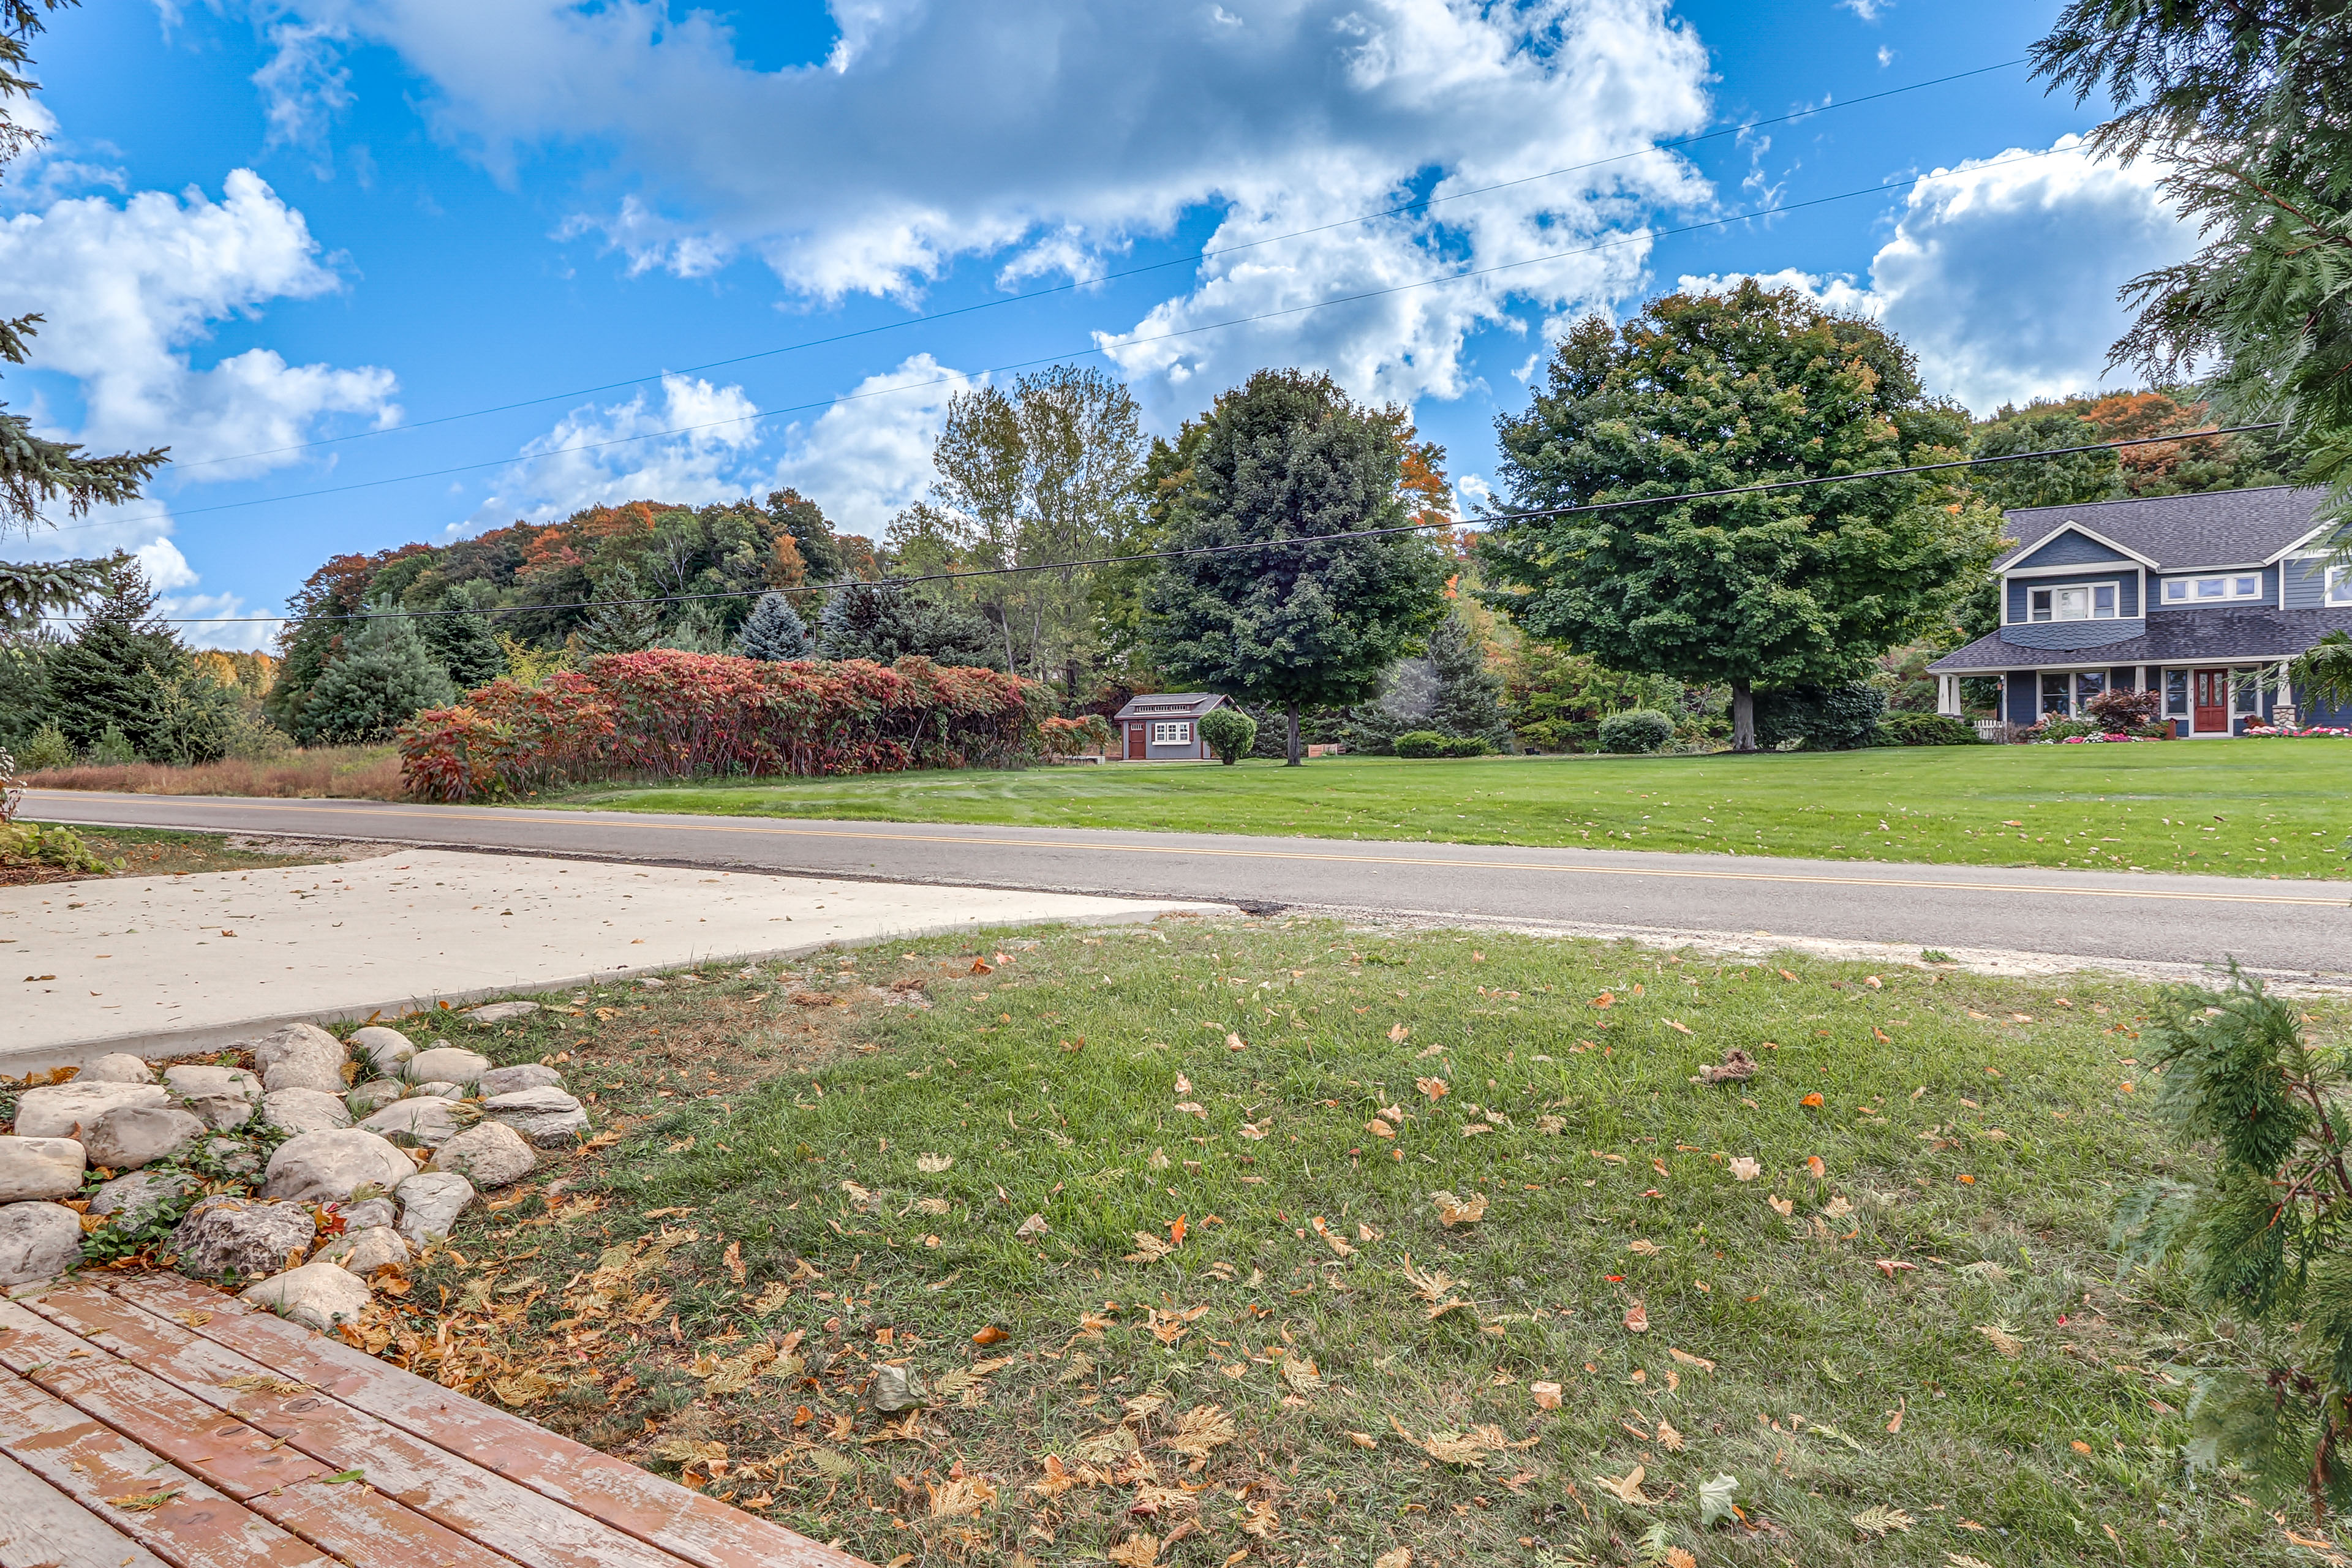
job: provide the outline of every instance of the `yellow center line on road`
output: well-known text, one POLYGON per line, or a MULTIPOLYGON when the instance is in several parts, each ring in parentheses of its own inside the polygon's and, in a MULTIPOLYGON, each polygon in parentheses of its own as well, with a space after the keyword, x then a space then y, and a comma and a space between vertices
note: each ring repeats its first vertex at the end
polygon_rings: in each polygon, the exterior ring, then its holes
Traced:
MULTIPOLYGON (((1181 857, 1187 856, 1362 865, 1553 872, 1573 875, 2042 894, 2070 897, 2334 908, 2352 907, 2352 897, 2131 889, 1837 874, 1557 864, 1539 862, 1118 843, 1097 844, 940 834, 887 833, 723 821, 690 824, 651 820, 632 815, 626 819, 644 827, 679 832, 833 838, 869 842, 958 845, 1181 857)), ((208 809, 298 811, 382 820, 387 816, 444 822, 499 821, 551 826, 581 825, 587 814, 528 815, 500 811, 493 817, 425 810, 320 805, 298 801, 210 802, 208 809)))

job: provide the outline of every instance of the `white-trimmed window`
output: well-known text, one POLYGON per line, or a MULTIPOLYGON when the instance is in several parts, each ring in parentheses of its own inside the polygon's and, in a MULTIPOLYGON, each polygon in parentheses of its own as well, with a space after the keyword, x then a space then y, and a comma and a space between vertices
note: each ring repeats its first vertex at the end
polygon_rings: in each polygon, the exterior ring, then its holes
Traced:
POLYGON ((2069 621, 2116 618, 2119 617, 2120 586, 2114 583, 2028 588, 2028 619, 2032 622, 2069 621))
POLYGON ((2162 583, 2163 602, 2169 605, 2183 605, 2263 598, 2262 575, 2259 572, 2187 578, 2170 578, 2162 583))
POLYGON ((1151 727, 1151 744, 1158 745, 1190 744, 1192 739, 1192 725, 1191 721, 1154 721, 1151 727))
POLYGON ((2163 689, 2165 695, 2165 715, 2168 718, 2189 719, 2191 715, 2189 690, 2189 670, 2183 668, 2168 668, 2163 671, 2163 689))
POLYGON ((2326 567, 2326 603, 2331 606, 2352 605, 2352 567, 2338 565, 2326 567))

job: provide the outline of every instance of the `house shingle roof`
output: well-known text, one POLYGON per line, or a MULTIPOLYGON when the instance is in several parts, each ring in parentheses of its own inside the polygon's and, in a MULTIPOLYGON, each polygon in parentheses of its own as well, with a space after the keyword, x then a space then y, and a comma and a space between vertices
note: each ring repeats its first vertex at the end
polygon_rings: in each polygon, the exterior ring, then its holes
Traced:
POLYGON ((2352 631, 2352 607, 2327 609, 2218 609, 2160 613, 2148 620, 2147 631, 2139 637, 2082 649, 2038 648, 2009 642, 1996 631, 1928 665, 1933 673, 1969 673, 2054 667, 2177 664, 2277 659, 2300 656, 2329 630, 2352 631))
POLYGON ((2006 530, 2020 542, 1994 564, 1997 572, 2014 563, 2072 522, 2155 561, 2164 571, 2263 562, 2293 544, 2314 527, 2314 514, 2326 491, 2315 487, 2265 487, 2247 489, 2017 510, 2006 513, 2006 530))

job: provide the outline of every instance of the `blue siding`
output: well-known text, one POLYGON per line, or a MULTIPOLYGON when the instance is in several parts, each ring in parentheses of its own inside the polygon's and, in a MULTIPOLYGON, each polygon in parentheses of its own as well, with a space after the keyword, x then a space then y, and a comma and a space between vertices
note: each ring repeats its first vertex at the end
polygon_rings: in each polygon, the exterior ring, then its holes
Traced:
POLYGON ((2011 563, 2011 568, 2047 567, 2108 563, 2129 563, 2130 557, 2087 537, 2071 527, 2065 527, 2027 555, 2011 563))
POLYGON ((2141 618, 2032 623, 2002 626, 2000 633, 2001 640, 2019 647, 2059 650, 2093 648, 2145 636, 2146 623, 2141 618))
POLYGON ((2326 561, 2317 559, 2289 562, 2285 563, 2285 596, 2284 607, 2289 609, 2326 608, 2326 561))
POLYGON ((2006 585, 2006 620, 2011 623, 2035 624, 2028 622, 2029 588, 2084 585, 2091 584, 2115 583, 2118 584, 2118 607, 2126 618, 2140 615, 2139 595, 2140 573, 2135 566, 2122 572, 2096 573, 2042 577, 2010 577, 2006 585))
POLYGON ((2011 723, 2021 726, 2032 725, 2039 717, 2039 672, 2033 670, 2010 671, 2006 677, 2005 689, 2008 700, 2008 719, 2011 723))

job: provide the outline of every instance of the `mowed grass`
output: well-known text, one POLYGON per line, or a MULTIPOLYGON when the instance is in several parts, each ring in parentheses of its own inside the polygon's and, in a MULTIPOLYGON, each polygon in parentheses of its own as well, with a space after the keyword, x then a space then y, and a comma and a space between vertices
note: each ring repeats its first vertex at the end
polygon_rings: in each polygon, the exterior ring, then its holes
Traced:
MULTIPOLYGON (((2136 1033, 2149 994, 2093 975, 2033 981, 1783 960, 1759 965, 1587 942, 1282 923, 1172 921, 1150 928, 905 944, 648 989, 606 988, 486 1037, 501 1060, 558 1059, 618 1138, 472 1214, 374 1336, 386 1354, 879 1563, 1366 1564, 1404 1547, 1419 1564, 2281 1564, 2310 1561, 2231 1477, 2188 1469, 2186 1405, 2192 1369, 2252 1356, 2244 1329, 2199 1314, 2169 1279, 2122 1278, 2104 1242, 2116 1197, 2182 1159, 2149 1120, 2136 1033), (1730 1476, 1741 1516, 1701 1529, 1700 1487, 1730 1476), (1735 1046, 1761 1064, 1748 1082, 1688 1081, 1735 1046), (902 1371, 929 1392, 916 1408, 874 1408, 902 1371)), ((2344 1009, 2315 1002, 2318 1034, 2341 1038, 2344 1009)))
POLYGON ((1570 846, 1863 860, 2110 868, 2291 878, 2346 876, 2352 742, 2234 740, 2102 746, 1898 748, 1842 753, 1412 761, 1347 757, 1316 759, 1297 770, 1258 760, 1236 765, 1137 763, 583 790, 537 803, 614 809, 1541 846, 1570 846))

